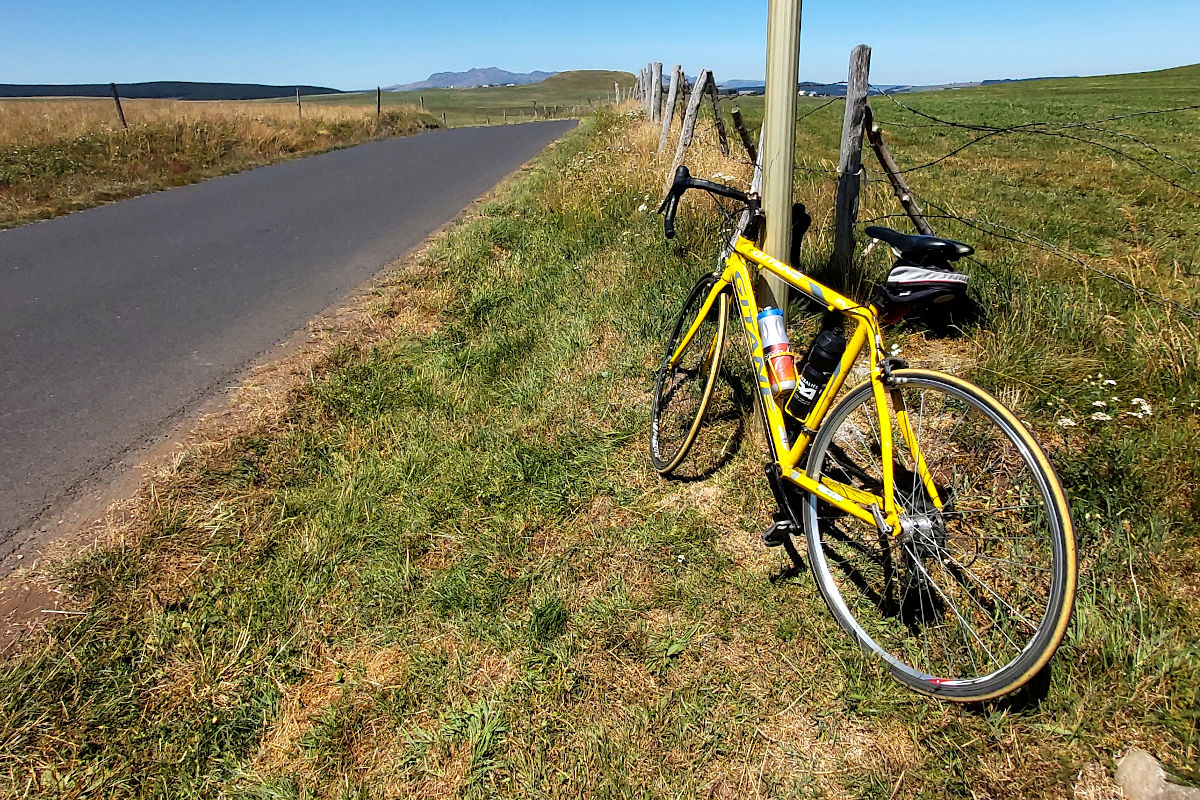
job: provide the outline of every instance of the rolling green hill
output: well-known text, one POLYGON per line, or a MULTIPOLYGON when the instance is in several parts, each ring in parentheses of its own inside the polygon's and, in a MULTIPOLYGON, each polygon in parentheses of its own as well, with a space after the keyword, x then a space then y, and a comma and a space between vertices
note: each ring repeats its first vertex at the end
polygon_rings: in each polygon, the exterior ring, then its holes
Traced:
MULTIPOLYGON (((635 77, 627 72, 600 70, 580 70, 558 73, 536 84, 458 89, 428 89, 406 92, 384 92, 382 99, 384 106, 407 104, 422 106, 437 117, 445 112, 448 125, 455 126, 525 120, 549 116, 574 116, 611 99, 614 83, 620 83, 624 90, 633 85, 635 77)), ((359 92, 308 98, 305 102, 372 105, 376 102, 376 92, 359 92)))

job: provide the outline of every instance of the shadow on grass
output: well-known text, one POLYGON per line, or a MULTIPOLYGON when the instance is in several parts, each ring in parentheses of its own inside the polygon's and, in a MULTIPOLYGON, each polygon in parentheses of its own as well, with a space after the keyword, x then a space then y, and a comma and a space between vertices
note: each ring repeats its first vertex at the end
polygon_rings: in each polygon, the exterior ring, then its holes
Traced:
POLYGON ((738 453, 745 436, 747 420, 753 411, 754 398, 747 390, 745 381, 731 370, 726 362, 719 372, 705 417, 696 438, 682 463, 666 477, 671 481, 685 483, 702 481, 711 477, 738 453))

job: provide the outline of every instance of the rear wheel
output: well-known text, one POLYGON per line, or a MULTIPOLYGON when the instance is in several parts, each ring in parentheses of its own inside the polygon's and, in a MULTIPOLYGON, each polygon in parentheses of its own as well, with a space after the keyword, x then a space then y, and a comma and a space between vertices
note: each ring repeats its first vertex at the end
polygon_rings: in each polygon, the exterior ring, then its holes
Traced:
POLYGON ((685 301, 667 343, 664 359, 659 369, 655 386, 651 419, 650 452, 652 463, 660 473, 668 474, 683 461, 696 438, 712 395, 721 361, 728 316, 729 293, 725 291, 716 298, 684 347, 680 348, 697 319, 717 279, 709 274, 696 283, 685 301))
MULTIPOLYGON (((1006 408, 982 390, 951 376, 924 370, 898 370, 890 393, 895 501, 902 510, 899 530, 887 535, 813 496, 802 512, 811 563, 820 590, 841 626, 865 649, 879 655, 898 679, 920 692, 958 701, 979 701, 1012 692, 1044 667, 1063 637, 1074 598, 1076 565, 1073 531, 1063 491, 1041 448, 1006 408), (896 414, 905 412, 941 504, 935 503, 902 436, 896 414)), ((807 468, 810 477, 883 494, 881 425, 870 383, 851 392, 828 416, 814 440, 807 468)))

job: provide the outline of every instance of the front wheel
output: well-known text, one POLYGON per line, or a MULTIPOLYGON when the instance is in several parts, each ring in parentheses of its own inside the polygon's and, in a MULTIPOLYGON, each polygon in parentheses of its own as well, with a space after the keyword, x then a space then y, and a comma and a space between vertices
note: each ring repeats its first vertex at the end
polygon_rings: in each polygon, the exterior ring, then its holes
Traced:
POLYGON ((889 417, 881 424, 871 383, 856 388, 830 413, 814 439, 806 471, 811 478, 882 495, 884 484, 883 423, 892 430, 895 501, 901 511, 899 529, 887 535, 813 496, 804 507, 803 518, 812 569, 821 592, 838 621, 864 649, 881 657, 896 678, 918 691, 951 700, 979 702, 1017 690, 1045 666, 1063 638, 1073 603, 1077 570, 1073 530, 1063 489, 1039 445, 1007 409, 985 391, 952 376, 925 370, 897 370, 889 394, 889 417), (901 429, 904 418, 916 445, 907 444, 901 429), (927 471, 923 478, 917 456, 923 457, 927 471))
POLYGON ((650 452, 653 465, 661 474, 668 474, 682 462, 696 438, 709 403, 720 366, 728 316, 729 291, 721 292, 701 319, 700 314, 716 282, 715 276, 707 275, 695 284, 681 309, 667 343, 664 359, 659 369, 655 385, 651 419, 650 452))

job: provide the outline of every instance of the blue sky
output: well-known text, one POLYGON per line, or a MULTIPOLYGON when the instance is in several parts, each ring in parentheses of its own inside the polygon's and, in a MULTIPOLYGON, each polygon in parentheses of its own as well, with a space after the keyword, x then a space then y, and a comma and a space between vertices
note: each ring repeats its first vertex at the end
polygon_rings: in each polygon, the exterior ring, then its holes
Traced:
MULTIPOLYGON (((690 75, 709 66, 720 80, 763 77, 767 0, 638 3, 616 0, 601 3, 473 0, 362 1, 339 7, 325 0, 214 0, 202 4, 139 0, 3 0, 0 13, 0 83, 136 82, 150 80, 192 80, 324 85, 349 90, 421 80, 431 72, 495 66, 518 72, 593 68, 635 70, 650 60, 682 63, 690 75)), ((860 0, 854 3, 808 0, 803 9, 800 79, 843 81, 850 48, 859 43, 871 44, 873 83, 926 83, 1056 75, 1087 75, 1148 70, 1200 62, 1200 0, 1147 0, 1141 3, 1011 0, 986 2, 930 0, 917 4, 860 0)))

